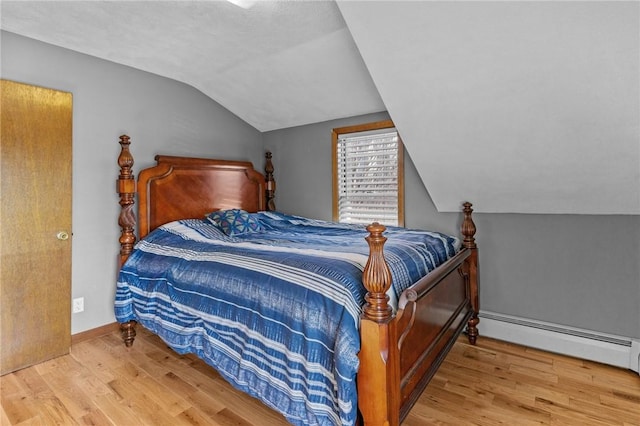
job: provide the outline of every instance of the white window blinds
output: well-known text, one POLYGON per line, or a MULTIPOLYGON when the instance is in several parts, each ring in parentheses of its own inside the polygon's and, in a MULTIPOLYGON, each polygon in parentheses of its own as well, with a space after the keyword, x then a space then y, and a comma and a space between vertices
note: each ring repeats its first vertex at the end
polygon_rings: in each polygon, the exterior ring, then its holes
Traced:
POLYGON ((396 130, 387 128, 382 132, 369 132, 339 135, 336 146, 338 187, 338 221, 348 223, 361 223, 368 224, 376 221, 386 225, 398 226, 399 208, 399 147, 400 141, 396 130))

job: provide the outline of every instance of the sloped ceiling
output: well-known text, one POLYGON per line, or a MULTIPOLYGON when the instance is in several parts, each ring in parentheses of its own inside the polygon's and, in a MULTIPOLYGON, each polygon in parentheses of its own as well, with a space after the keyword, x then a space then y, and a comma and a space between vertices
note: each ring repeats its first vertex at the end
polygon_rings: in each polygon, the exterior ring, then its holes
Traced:
POLYGON ((461 200, 474 201, 476 211, 491 212, 614 214, 640 214, 640 22, 640 3, 601 1, 541 2, 367 1, 259 1, 246 10, 222 1, 105 1, 35 2, 1 1, 2 29, 185 82, 202 91, 259 130, 268 131, 388 109, 436 206, 442 211, 458 211, 461 200))
POLYGON ((385 107, 365 67, 337 6, 333 1, 255 1, 250 8, 245 9, 225 1, 13 1, 1 0, 1 29, 184 82, 198 89, 259 130, 267 131, 349 116, 384 111, 385 107))
POLYGON ((442 211, 456 211, 462 199, 474 201, 477 210, 488 212, 623 214, 640 214, 640 65, 640 2, 585 1, 494 2, 474 1, 357 2, 339 1, 339 7, 372 77, 436 206, 442 211))

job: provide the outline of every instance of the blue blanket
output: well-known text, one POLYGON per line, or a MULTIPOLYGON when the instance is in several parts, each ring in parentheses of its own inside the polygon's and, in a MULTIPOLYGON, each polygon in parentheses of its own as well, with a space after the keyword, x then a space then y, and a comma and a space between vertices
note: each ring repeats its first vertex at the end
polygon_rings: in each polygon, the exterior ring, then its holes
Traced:
MULTIPOLYGON (((364 237, 368 235, 364 226, 339 224, 271 212, 260 212, 252 215, 261 223, 262 231, 228 236, 220 228, 202 220, 185 220, 169 223, 155 230, 138 243, 119 273, 115 305, 116 320, 120 322, 136 320, 158 335, 178 353, 194 353, 219 371, 231 384, 280 412, 294 425, 353 425, 357 416, 356 377, 360 344, 358 325, 366 291, 361 281, 369 250, 364 237)), ((389 294, 393 301, 407 287, 456 253, 460 245, 456 238, 437 233, 390 227, 386 233, 385 257, 391 269, 393 286, 389 294)))

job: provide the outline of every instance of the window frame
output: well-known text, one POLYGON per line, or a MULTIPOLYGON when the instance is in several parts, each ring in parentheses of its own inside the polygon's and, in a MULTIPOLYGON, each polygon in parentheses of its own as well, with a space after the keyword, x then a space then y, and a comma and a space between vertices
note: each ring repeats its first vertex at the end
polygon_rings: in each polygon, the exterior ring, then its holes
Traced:
POLYGON ((337 153, 338 141, 341 135, 380 130, 389 129, 395 129, 398 134, 398 166, 397 175, 398 189, 397 222, 399 227, 404 227, 404 149, 402 140, 396 127, 392 120, 385 120, 381 121, 373 122, 363 124, 334 128, 332 131, 332 175, 333 195, 332 200, 333 204, 332 209, 333 221, 339 221, 339 180, 338 176, 339 168, 337 153))

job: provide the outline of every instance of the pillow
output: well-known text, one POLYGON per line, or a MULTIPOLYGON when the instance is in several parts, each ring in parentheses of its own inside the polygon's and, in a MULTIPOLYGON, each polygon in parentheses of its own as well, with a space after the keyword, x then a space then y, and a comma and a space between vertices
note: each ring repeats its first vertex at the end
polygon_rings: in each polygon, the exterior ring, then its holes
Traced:
POLYGON ((221 228, 225 233, 227 235, 231 236, 245 233, 258 232, 263 229, 261 224, 255 216, 248 213, 247 211, 239 209, 230 209, 228 210, 221 210, 213 212, 207 215, 207 219, 221 228))

